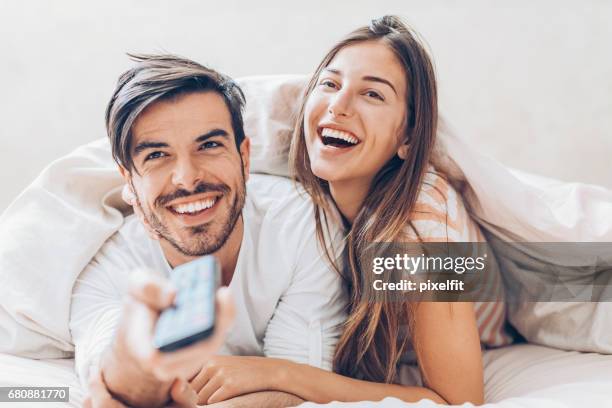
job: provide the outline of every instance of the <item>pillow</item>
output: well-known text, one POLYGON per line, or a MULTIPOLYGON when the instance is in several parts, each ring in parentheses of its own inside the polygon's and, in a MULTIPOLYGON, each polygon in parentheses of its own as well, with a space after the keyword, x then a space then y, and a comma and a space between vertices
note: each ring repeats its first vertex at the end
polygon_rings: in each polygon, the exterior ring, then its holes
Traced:
POLYGON ((283 176, 289 176, 288 161, 288 154, 296 116, 308 80, 306 76, 292 75, 294 76, 262 76, 242 78, 236 81, 242 89, 246 97, 247 105, 244 114, 245 133, 251 140, 250 172, 283 176))

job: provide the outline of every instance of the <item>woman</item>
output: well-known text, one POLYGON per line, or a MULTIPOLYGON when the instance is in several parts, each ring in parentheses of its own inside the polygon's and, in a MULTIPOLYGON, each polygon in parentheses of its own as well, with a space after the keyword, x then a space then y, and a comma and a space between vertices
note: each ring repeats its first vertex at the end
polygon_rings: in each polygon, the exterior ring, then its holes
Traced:
POLYGON ((346 230, 346 276, 350 294, 349 317, 335 354, 334 373, 277 359, 250 357, 222 357, 209 364, 191 383, 199 392, 200 403, 214 403, 248 391, 271 390, 284 391, 314 402, 377 400, 391 396, 410 402, 426 398, 440 403, 459 404, 466 402, 481 404, 484 399, 481 342, 498 347, 511 341, 502 329, 504 311, 501 303, 482 304, 433 302, 396 302, 387 293, 375 303, 364 301, 362 288, 370 286, 375 276, 362 268, 362 257, 371 242, 481 241, 482 237, 477 227, 469 218, 456 192, 429 164, 437 127, 437 94, 433 67, 427 54, 415 37, 397 17, 385 16, 353 32, 326 55, 309 83, 299 115, 291 152, 291 161, 296 178, 314 200, 318 235, 321 241, 325 240, 325 226, 338 212, 346 230), (398 386, 398 365, 414 349, 424 386, 398 386))

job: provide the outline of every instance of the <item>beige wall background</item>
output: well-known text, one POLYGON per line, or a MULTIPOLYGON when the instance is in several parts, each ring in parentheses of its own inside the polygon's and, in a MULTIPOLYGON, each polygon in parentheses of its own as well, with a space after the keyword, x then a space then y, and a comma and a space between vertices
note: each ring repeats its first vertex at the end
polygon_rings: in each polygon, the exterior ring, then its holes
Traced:
POLYGON ((0 156, 0 212, 48 163, 82 144, 104 136, 103 112, 118 75, 130 65, 125 52, 170 52, 184 55, 235 76, 311 72, 329 46, 347 32, 379 15, 393 13, 403 16, 427 40, 435 60, 440 86, 442 112, 476 148, 510 166, 566 180, 612 185, 612 2, 603 0, 575 1, 410 1, 406 0, 348 1, 194 1, 29 1, 5 0, 0 3, 0 156))

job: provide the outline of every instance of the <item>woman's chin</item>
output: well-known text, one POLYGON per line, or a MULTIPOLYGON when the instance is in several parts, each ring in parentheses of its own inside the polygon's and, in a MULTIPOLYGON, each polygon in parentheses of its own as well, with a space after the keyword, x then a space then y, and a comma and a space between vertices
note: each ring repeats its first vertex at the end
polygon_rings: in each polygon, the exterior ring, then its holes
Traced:
POLYGON ((342 169, 337 166, 327 164, 323 165, 311 164, 311 169, 314 175, 318 178, 328 182, 336 182, 342 180, 342 176, 340 173, 342 169))

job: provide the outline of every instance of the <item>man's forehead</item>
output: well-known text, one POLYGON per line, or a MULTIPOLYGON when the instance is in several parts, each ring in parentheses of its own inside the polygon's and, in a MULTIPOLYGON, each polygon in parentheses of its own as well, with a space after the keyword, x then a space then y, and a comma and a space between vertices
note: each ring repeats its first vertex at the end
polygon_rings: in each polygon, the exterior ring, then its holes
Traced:
POLYGON ((223 97, 219 93, 211 91, 204 92, 193 92, 162 100, 149 105, 138 117, 132 127, 133 145, 141 140, 155 138, 174 138, 178 136, 191 136, 196 137, 213 129, 224 129, 228 134, 232 134, 232 124, 230 112, 223 97))

